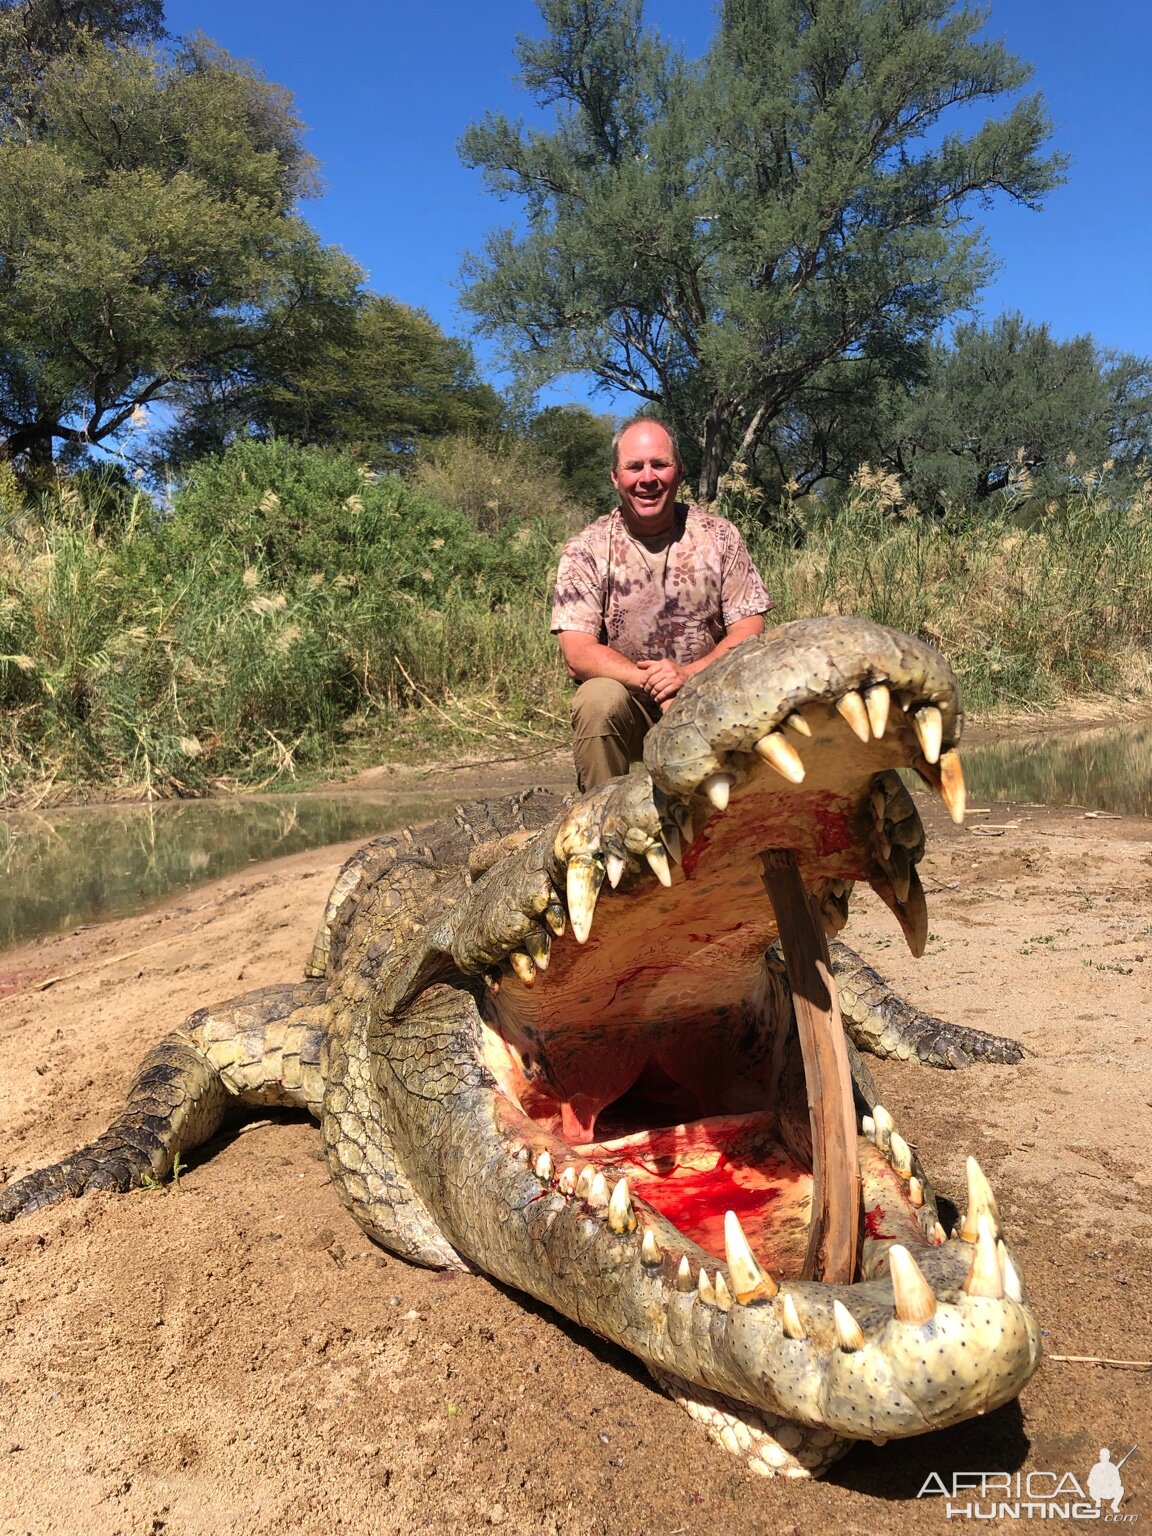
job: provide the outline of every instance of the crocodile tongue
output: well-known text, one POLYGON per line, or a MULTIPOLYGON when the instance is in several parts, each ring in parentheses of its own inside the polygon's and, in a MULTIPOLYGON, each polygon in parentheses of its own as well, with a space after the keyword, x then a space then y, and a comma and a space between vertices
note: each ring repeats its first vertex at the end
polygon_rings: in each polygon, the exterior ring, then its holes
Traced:
POLYGON ((803 1278, 838 1284, 850 1284, 856 1277, 859 1246, 860 1181, 852 1087, 837 994, 823 929, 813 902, 804 889, 795 857, 789 851, 777 850, 760 854, 764 883, 775 914, 792 995, 804 1067, 812 1135, 812 1210, 803 1278))

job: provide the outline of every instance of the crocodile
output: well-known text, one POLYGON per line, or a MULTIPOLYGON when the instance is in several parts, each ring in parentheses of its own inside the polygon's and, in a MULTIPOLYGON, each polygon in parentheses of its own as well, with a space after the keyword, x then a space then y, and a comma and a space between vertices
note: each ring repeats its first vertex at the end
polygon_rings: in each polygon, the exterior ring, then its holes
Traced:
POLYGON ((987 1178, 969 1157, 964 1213, 943 1208, 911 1144, 880 1101, 861 1049, 944 1067, 1020 1059, 1016 1042, 932 1019, 901 1002, 840 939, 855 883, 867 882, 890 908, 915 955, 927 940, 922 823, 899 769, 917 772, 959 822, 965 813, 956 679, 930 646, 865 620, 829 617, 790 622, 742 644, 686 684, 647 737, 642 767, 570 801, 532 790, 503 801, 471 804, 431 827, 369 842, 339 873, 304 978, 199 1010, 147 1055, 111 1128, 71 1157, 14 1181, 0 1195, 0 1220, 35 1211, 62 1197, 153 1182, 217 1130, 230 1104, 303 1106, 319 1120, 331 1178, 345 1206, 375 1242, 415 1264, 480 1272, 538 1299, 634 1354, 719 1443, 762 1475, 819 1475, 849 1447, 942 1428, 1012 1400, 1040 1363, 1040 1335, 987 1178))

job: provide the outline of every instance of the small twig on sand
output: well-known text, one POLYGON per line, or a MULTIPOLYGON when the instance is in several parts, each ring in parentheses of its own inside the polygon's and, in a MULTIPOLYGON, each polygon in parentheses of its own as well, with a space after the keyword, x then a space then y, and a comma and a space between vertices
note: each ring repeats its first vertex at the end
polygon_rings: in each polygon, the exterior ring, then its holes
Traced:
POLYGON ((1068 1355, 1052 1353, 1045 1351, 1045 1359, 1051 1361, 1083 1363, 1142 1369, 1152 1369, 1152 1360, 1138 1360, 1076 1355, 1068 1355))
MULTIPOLYGON (((32 992, 44 991, 57 984, 115 964, 129 959, 161 945, 172 942, 172 934, 130 951, 118 953, 91 964, 79 967, 71 971, 46 977, 26 987, 0 998, 0 1009, 11 1002, 32 992)), ((195 925, 190 932, 205 925, 203 921, 195 925)))

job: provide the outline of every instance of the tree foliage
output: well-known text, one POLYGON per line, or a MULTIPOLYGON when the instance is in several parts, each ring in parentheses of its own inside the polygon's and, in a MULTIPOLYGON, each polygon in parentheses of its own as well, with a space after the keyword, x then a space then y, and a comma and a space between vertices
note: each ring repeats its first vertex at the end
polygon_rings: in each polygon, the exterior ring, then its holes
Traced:
POLYGON ((300 126, 286 93, 202 40, 160 50, 146 41, 160 29, 157 5, 108 1, 98 6, 13 6, 0 17, 0 452, 35 463, 49 460, 57 443, 79 450, 117 433, 141 406, 197 379, 218 377, 224 365, 246 363, 294 331, 312 335, 324 316, 352 302, 360 273, 343 254, 324 248, 295 208, 313 185, 313 165, 300 143, 300 126))
POLYGON ((973 324, 958 327, 949 344, 932 349, 927 375, 889 425, 890 441, 880 458, 904 476, 912 499, 927 509, 978 504, 997 492, 1038 493, 1064 486, 1080 472, 1099 471, 1106 462, 1122 470, 1133 466, 1144 453, 1152 417, 1152 390, 1148 364, 1134 357, 1100 352, 1089 335, 1058 342, 1045 325, 1028 324, 1019 314, 1003 315, 987 328, 973 324))
POLYGON ((276 437, 307 444, 345 449, 373 468, 399 468, 419 445, 456 432, 480 432, 497 428, 503 407, 495 391, 480 381, 468 345, 444 334, 426 314, 389 298, 358 289, 342 302, 304 316, 288 310, 273 316, 273 333, 260 352, 226 362, 215 377, 202 379, 178 393, 178 423, 160 442, 161 456, 178 464, 221 449, 240 436, 276 437))
POLYGON ((1059 177, 1059 161, 1041 154, 1048 128, 1039 96, 1027 96, 966 134, 941 122, 954 109, 982 109, 1023 86, 1029 72, 998 43, 977 37, 984 16, 940 0, 724 0, 718 33, 705 59, 692 67, 644 27, 639 0, 539 0, 548 33, 518 44, 523 81, 539 105, 555 108, 555 128, 537 132, 492 115, 466 133, 460 152, 498 194, 522 200, 525 227, 497 232, 468 267, 467 303, 530 385, 576 370, 654 403, 698 450, 700 494, 711 497, 726 459, 752 455, 823 370, 857 363, 873 373, 898 374, 944 318, 969 302, 989 271, 980 232, 963 224, 972 208, 1000 192, 1034 207, 1059 177))

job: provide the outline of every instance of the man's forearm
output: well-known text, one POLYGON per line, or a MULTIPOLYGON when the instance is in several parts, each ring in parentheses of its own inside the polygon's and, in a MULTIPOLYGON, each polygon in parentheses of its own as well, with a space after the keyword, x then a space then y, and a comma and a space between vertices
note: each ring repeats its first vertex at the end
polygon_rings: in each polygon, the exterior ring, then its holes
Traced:
POLYGON ((711 651, 684 666, 684 670, 690 675, 695 675, 704 670, 723 655, 735 648, 745 640, 763 633, 764 629, 763 619, 758 616, 750 619, 738 621, 731 626, 728 632, 711 651))
POLYGON ((570 676, 580 682, 599 677, 610 678, 632 688, 644 689, 644 675, 638 665, 610 647, 595 640, 590 636, 580 636, 574 639, 576 632, 562 632, 558 636, 562 653, 570 676))

